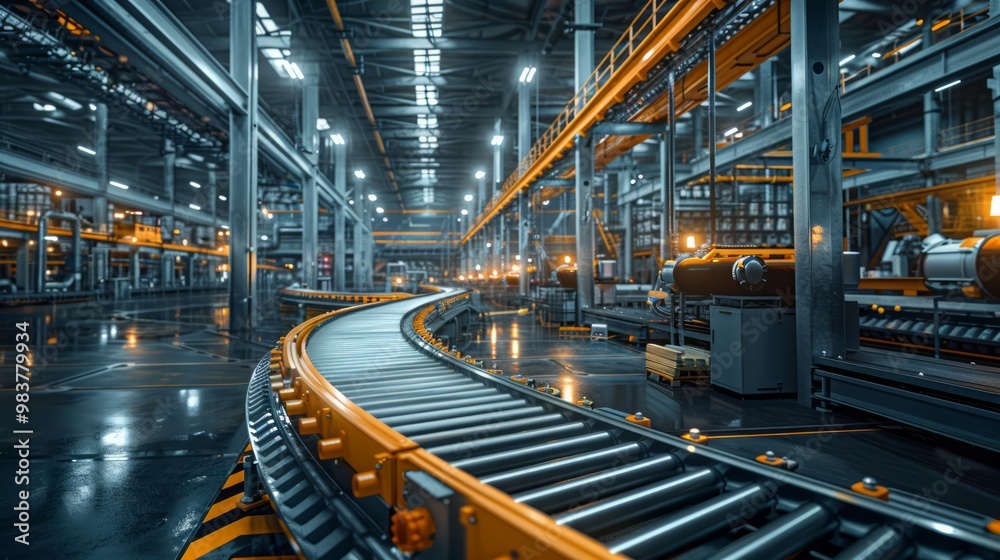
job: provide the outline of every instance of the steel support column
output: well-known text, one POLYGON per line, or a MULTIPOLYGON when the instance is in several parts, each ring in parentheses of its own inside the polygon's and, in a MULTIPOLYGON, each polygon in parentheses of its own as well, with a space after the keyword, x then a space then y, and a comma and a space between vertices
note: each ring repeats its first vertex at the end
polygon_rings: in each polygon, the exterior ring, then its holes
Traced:
POLYGON ((174 213, 176 209, 176 200, 175 191, 176 183, 175 179, 176 163, 176 150, 173 140, 165 137, 162 144, 163 162, 163 184, 164 198, 171 207, 170 215, 161 217, 161 224, 169 237, 173 238, 172 233, 175 224, 174 213))
POLYGON ((760 124, 761 128, 770 126, 774 119, 775 110, 777 105, 775 81, 774 71, 775 59, 772 58, 762 63, 755 72, 756 76, 754 94, 754 110, 759 116, 760 124))
MULTIPOLYGON (((634 247, 634 235, 633 226, 634 202, 629 202, 618 207, 622 214, 623 240, 621 253, 620 257, 622 262, 622 275, 623 283, 627 283, 633 277, 634 247)), ((618 194, 620 198, 631 190, 629 171, 622 171, 618 173, 618 194)))
POLYGON ((109 186, 110 177, 109 172, 108 137, 108 107, 106 103, 96 103, 95 122, 93 137, 97 174, 97 185, 100 195, 94 197, 93 201, 94 209, 94 225, 100 233, 112 233, 109 226, 110 222, 108 218, 108 200, 105 194, 109 186))
POLYGON ((370 223, 366 209, 368 203, 364 187, 363 181, 359 179, 355 181, 354 194, 356 211, 359 217, 354 226, 353 255, 353 269, 354 291, 360 292, 364 291, 365 246, 365 226, 370 223))
MULTIPOLYGON (((529 191, 522 191, 518 196, 518 252, 521 256, 519 264, 520 268, 519 281, 519 295, 526 298, 529 294, 529 278, 527 270, 528 248, 530 236, 529 191)), ((531 99, 534 81, 525 83, 520 83, 518 87, 518 154, 517 161, 519 166, 524 160, 530 151, 532 142, 531 135, 531 99)), ((532 66, 534 62, 531 56, 525 55, 521 57, 522 68, 532 66)))
POLYGON ((836 98, 839 94, 839 47, 838 0, 793 0, 791 6, 791 28, 793 160, 794 188, 796 296, 798 395, 799 403, 811 406, 813 361, 815 356, 843 356, 845 348, 842 261, 843 234, 841 176, 842 170, 841 107, 836 98))
MULTIPOLYGON (((333 276, 334 291, 346 291, 346 210, 343 204, 334 204, 334 263, 333 276)), ((334 155, 334 189, 342 195, 346 192, 347 177, 346 160, 346 144, 335 144, 333 149, 334 155)))
POLYGON ((319 80, 319 67, 315 62, 302 63, 303 76, 301 94, 301 146, 307 160, 312 167, 303 179, 303 199, 302 210, 303 222, 302 245, 302 282, 309 288, 318 289, 318 267, 317 258, 319 200, 317 188, 317 180, 319 157, 319 137, 317 127, 319 104, 318 84, 319 80))
POLYGON ((665 133, 665 146, 666 152, 664 174, 665 193, 663 198, 665 223, 662 233, 663 241, 661 256, 664 260, 674 257, 677 248, 676 215, 676 173, 675 169, 676 157, 676 142, 675 71, 673 67, 668 74, 668 108, 667 127, 665 133))
MULTIPOLYGON (((493 186, 491 196, 495 198, 497 194, 501 191, 504 179, 503 174, 503 159, 502 142, 499 144, 493 144, 493 186)), ((502 127, 501 118, 495 118, 494 129, 494 136, 498 136, 502 135, 502 127)))
POLYGON ((717 116, 716 107, 717 103, 716 58, 716 41, 714 28, 709 33, 707 81, 708 93, 708 129, 707 133, 709 142, 709 200, 710 206, 709 241, 713 244, 718 242, 716 229, 718 220, 716 206, 717 191, 716 182, 717 169, 716 164, 717 140, 717 116))
MULTIPOLYGON (((1000 99, 1000 66, 993 67, 993 77, 990 81, 992 92, 994 119, 994 171, 996 186, 995 194, 1000 197, 1000 131, 1000 99)), ((991 15, 994 17, 1000 17, 1000 9, 995 9, 997 4, 1000 4, 1000 0, 994 0, 991 4, 991 15)))
POLYGON ((207 175, 208 180, 205 188, 206 190, 206 210, 215 222, 217 219, 218 185, 218 168, 217 164, 209 162, 207 165, 208 170, 207 175))
POLYGON ((230 298, 230 331, 238 337, 248 336, 257 325, 256 282, 257 197, 258 87, 256 36, 254 30, 255 4, 252 0, 232 0, 230 15, 230 73, 235 83, 247 93, 247 105, 242 111, 230 110, 229 151, 230 204, 229 222, 231 227, 230 246, 231 263, 230 298))
MULTIPOLYGON (((594 151, 593 134, 577 136, 575 145, 576 213, 575 217, 576 225, 577 289, 578 293, 577 322, 581 321, 583 308, 593 307, 594 297, 594 236, 592 215, 591 196, 594 179, 594 151)), ((593 0, 578 0, 575 4, 574 22, 577 26, 574 35, 575 56, 574 91, 579 92, 594 68, 593 0)), ((581 98, 580 103, 587 102, 581 98)))

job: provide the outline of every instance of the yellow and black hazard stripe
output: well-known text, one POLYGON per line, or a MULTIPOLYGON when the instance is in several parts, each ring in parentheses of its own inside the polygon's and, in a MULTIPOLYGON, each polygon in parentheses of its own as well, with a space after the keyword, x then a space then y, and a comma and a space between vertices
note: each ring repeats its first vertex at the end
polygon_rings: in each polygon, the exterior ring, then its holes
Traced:
POLYGON ((244 458, 252 449, 248 443, 227 479, 217 493, 197 530, 190 537, 184 547, 180 560, 298 560, 302 557, 297 553, 297 549, 287 535, 284 525, 275 513, 266 495, 251 504, 243 504, 241 500, 244 494, 244 458))

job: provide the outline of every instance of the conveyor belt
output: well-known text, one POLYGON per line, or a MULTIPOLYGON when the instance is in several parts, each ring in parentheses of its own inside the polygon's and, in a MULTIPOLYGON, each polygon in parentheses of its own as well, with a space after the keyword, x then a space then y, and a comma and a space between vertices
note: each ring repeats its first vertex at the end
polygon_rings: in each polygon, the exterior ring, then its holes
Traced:
POLYGON ((248 397, 248 420, 261 474, 275 507, 308 557, 384 556, 389 543, 371 535, 392 536, 399 549, 428 558, 665 558, 684 553, 703 558, 783 558, 797 555, 823 558, 954 557, 956 549, 987 558, 1000 558, 1000 524, 980 516, 905 502, 885 501, 795 475, 785 460, 746 461, 681 438, 660 434, 613 414, 583 409, 470 365, 454 352, 432 343, 434 318, 444 316, 454 292, 358 308, 315 319, 291 332, 271 361, 271 388, 259 367, 248 397))

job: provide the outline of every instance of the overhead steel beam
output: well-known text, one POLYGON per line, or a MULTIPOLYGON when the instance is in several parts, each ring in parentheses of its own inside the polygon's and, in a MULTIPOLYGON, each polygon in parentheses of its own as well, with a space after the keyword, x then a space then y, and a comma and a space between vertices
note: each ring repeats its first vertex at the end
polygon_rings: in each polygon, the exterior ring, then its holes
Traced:
MULTIPOLYGON (((155 200, 146 195, 135 190, 129 190, 101 188, 98 179, 71 171, 57 168, 50 164, 26 157, 18 153, 0 149, 0 171, 32 181, 58 188, 62 188, 81 194, 97 197, 105 197, 106 201, 158 215, 171 215, 171 206, 166 200, 155 200)), ((173 213, 175 217, 189 224, 211 226, 217 222, 208 214, 178 207, 173 213)))
POLYGON ((591 130, 593 134, 600 136, 605 134, 614 136, 637 135, 641 136, 658 134, 663 131, 663 125, 656 123, 633 122, 619 123, 603 121, 594 125, 591 130))
MULTIPOLYGON (((498 57, 506 57, 512 54, 532 52, 540 52, 544 41, 535 41, 492 39, 437 37, 433 38, 408 37, 374 37, 362 46, 361 41, 355 41, 353 47, 354 52, 361 54, 378 53, 388 51, 411 51, 415 49, 438 49, 442 51, 459 51, 481 55, 492 55, 498 57)), ((608 50, 612 47, 613 43, 609 41, 602 41, 599 46, 603 52, 608 50)), ((548 54, 559 54, 558 50, 548 54)))
POLYGON ((794 187, 793 191, 795 264, 795 319, 797 327, 797 389, 799 403, 811 407, 813 398, 812 374, 815 357, 843 356, 845 352, 845 321, 843 267, 842 167, 841 128, 842 118, 836 98, 840 95, 840 37, 838 21, 839 0, 791 0, 791 31, 793 158, 794 187))

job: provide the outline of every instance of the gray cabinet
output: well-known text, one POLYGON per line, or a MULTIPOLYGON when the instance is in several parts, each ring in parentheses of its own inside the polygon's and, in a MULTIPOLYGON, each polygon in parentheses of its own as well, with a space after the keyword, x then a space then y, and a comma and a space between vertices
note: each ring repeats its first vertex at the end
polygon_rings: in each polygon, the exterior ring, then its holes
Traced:
POLYGON ((763 307, 715 305, 711 309, 711 384, 742 395, 785 394, 796 392, 796 353, 795 318, 793 309, 769 306, 763 307))

